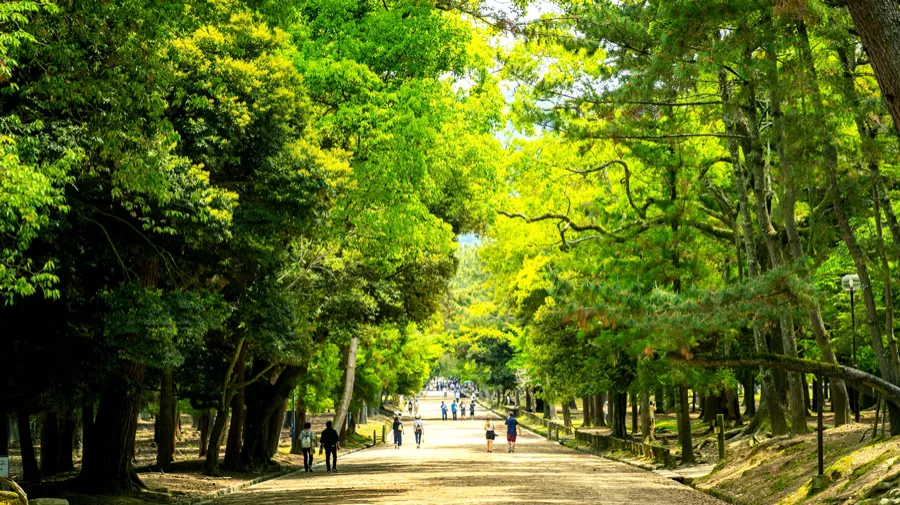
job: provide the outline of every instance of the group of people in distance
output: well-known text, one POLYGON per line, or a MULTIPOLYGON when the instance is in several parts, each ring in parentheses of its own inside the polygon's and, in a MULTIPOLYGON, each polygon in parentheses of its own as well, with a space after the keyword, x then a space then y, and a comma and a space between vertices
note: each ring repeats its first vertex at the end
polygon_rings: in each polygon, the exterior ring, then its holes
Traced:
POLYGON ((327 421, 325 430, 318 436, 311 430, 311 423, 308 422, 304 424, 304 428, 299 435, 301 450, 304 457, 304 466, 305 472, 312 472, 315 448, 318 447, 320 456, 324 451, 326 464, 326 470, 328 473, 337 472, 336 461, 337 463, 337 452, 340 447, 340 438, 338 432, 333 427, 333 422, 327 421))
POLYGON ((457 403, 457 401, 453 401, 449 407, 443 400, 440 407, 442 415, 442 420, 444 421, 448 420, 448 410, 452 415, 452 419, 457 421, 457 415, 459 411, 461 414, 461 419, 465 420, 466 418, 467 406, 470 419, 475 419, 475 403, 473 399, 468 405, 464 402, 457 403))
MULTIPOLYGON (((508 447, 508 452, 514 454, 517 438, 521 433, 521 425, 515 417, 514 412, 510 411, 505 421, 508 447)), ((495 422, 490 416, 486 416, 484 426, 487 452, 492 454, 494 442, 496 438, 496 427, 495 422)), ((395 449, 399 449, 402 445, 402 441, 405 430, 400 415, 395 415, 392 427, 392 433, 395 449)), ((421 419, 421 415, 416 414, 413 424, 417 449, 421 447, 424 439, 424 425, 421 419)), ((446 405, 442 402, 443 419, 446 420, 446 405)), ((471 408, 473 409, 471 419, 474 420, 474 401, 471 408)), ((454 421, 456 418, 456 412, 454 409, 454 421)))

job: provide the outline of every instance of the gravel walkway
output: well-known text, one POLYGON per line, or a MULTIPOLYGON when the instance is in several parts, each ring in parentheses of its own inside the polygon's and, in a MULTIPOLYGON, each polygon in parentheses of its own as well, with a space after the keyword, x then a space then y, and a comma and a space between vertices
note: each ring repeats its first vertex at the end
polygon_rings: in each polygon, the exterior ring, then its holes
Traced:
POLYGON ((520 503, 549 504, 667 504, 721 505, 725 503, 652 473, 622 464, 570 450, 527 433, 520 437, 516 453, 507 454, 503 422, 498 420, 498 435, 494 453, 486 454, 483 427, 485 413, 476 408, 477 421, 440 421, 438 407, 442 398, 433 399, 421 401, 421 411, 425 420, 425 442, 420 450, 415 446, 411 419, 404 419, 406 430, 403 447, 397 451, 393 446, 381 446, 352 454, 338 460, 339 474, 327 474, 323 467, 310 474, 301 472, 264 483, 216 501, 216 505, 272 505, 276 504, 343 505, 381 504, 462 505, 520 503))

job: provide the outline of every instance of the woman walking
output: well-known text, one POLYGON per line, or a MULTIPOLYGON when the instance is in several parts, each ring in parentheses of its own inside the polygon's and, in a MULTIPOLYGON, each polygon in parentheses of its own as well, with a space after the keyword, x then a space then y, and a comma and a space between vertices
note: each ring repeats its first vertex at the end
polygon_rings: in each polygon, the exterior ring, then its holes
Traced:
POLYGON ((393 434, 395 449, 399 449, 402 444, 402 436, 404 432, 404 428, 399 416, 395 416, 392 428, 393 428, 393 434))
POLYGON ((486 432, 486 436, 487 452, 492 454, 493 445, 495 437, 495 425, 493 421, 489 415, 485 420, 484 428, 486 432))
POLYGON ((424 434, 424 426, 420 415, 416 414, 414 422, 414 433, 417 446, 417 450, 419 448, 423 440, 424 434))

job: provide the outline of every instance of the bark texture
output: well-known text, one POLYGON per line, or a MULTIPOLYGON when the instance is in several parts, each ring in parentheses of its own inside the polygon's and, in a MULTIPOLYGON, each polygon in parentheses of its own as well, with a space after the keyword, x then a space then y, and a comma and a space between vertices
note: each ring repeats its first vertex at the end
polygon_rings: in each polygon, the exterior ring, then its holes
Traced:
POLYGON ((231 402, 231 421, 227 437, 223 468, 230 470, 237 470, 241 468, 241 456, 243 429, 244 425, 245 394, 246 364, 248 348, 247 343, 243 341, 234 370, 234 375, 236 383, 236 392, 231 402))
POLYGON ((347 416, 352 398, 353 390, 355 379, 355 371, 357 358, 358 344, 358 336, 352 336, 348 346, 345 351, 345 357, 344 362, 345 366, 344 377, 344 386, 340 401, 337 408, 333 422, 335 427, 339 432, 343 433, 347 416))
POLYGON ((898 132, 900 132, 900 57, 900 7, 895 0, 848 0, 847 5, 858 33, 867 51, 884 99, 898 132))
POLYGON ((640 392, 640 412, 642 443, 651 443, 655 441, 654 431, 655 427, 655 416, 650 407, 650 394, 649 390, 644 390, 640 392))
POLYGON ((677 409, 678 414, 678 433, 682 451, 682 464, 688 464, 696 462, 693 452, 691 425, 689 409, 689 400, 687 387, 682 386, 678 386, 679 400, 677 409))
POLYGON ((164 471, 168 470, 169 464, 174 461, 175 419, 174 381, 172 367, 163 371, 160 382, 159 412, 156 419, 157 437, 157 465, 160 470, 164 471))
POLYGON ((33 438, 30 423, 30 417, 27 411, 20 409, 17 413, 17 423, 23 468, 23 476, 25 481, 37 481, 41 479, 41 475, 33 442, 33 438))
POLYGON ((109 385, 101 396, 91 436, 91 448, 85 450, 82 469, 79 478, 83 487, 92 492, 115 492, 128 491, 143 487, 132 467, 132 461, 140 400, 139 386, 143 381, 146 369, 145 365, 131 361, 127 361, 122 364, 123 368, 122 376, 109 385))

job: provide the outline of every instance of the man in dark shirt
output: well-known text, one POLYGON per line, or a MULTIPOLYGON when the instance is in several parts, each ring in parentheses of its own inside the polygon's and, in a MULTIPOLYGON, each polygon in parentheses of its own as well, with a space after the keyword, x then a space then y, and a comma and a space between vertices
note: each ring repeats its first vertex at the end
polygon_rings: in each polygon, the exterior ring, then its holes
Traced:
POLYGON ((325 453, 325 459, 327 472, 337 472, 336 464, 337 456, 337 451, 339 448, 339 433, 332 427, 333 423, 329 420, 326 424, 326 428, 322 433, 320 437, 320 443, 325 453))
POLYGON ((521 430, 520 426, 518 422, 514 416, 514 414, 511 410, 508 417, 505 422, 507 426, 507 430, 508 452, 515 452, 515 446, 517 437, 521 430))

